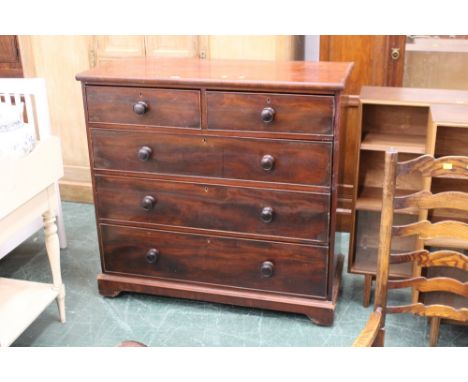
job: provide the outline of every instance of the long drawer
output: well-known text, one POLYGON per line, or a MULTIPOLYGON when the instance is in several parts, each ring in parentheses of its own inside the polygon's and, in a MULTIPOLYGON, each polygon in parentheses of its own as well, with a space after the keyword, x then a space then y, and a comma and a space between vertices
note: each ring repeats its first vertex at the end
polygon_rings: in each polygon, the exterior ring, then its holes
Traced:
POLYGON ((100 224, 100 229, 103 254, 103 263, 105 272, 189 281, 276 292, 313 296, 321 298, 326 297, 327 277, 327 247, 321 247, 253 240, 214 237, 100 224))
POLYGON ((286 140, 276 140, 176 134, 167 134, 151 132, 98 129, 91 129, 93 150, 94 168, 137 172, 211 177, 324 186, 329 187, 331 179, 331 160, 332 144, 325 142, 313 142, 286 140))
POLYGON ((87 86, 86 91, 88 121, 92 123, 119 124, 128 124, 152 126, 200 128, 200 92, 196 90, 159 89, 151 88, 128 87, 87 86))
POLYGON ((293 192, 264 189, 178 182, 103 176, 95 177, 95 184, 98 195, 96 206, 99 218, 116 220, 198 228, 264 235, 304 239, 320 243, 328 243, 330 195, 306 192, 293 192))
POLYGON ((291 95, 264 93, 248 93, 213 91, 208 91, 206 95, 207 103, 208 128, 216 130, 259 131, 274 133, 291 133, 333 135, 333 127, 334 98, 330 96, 298 95, 291 95))

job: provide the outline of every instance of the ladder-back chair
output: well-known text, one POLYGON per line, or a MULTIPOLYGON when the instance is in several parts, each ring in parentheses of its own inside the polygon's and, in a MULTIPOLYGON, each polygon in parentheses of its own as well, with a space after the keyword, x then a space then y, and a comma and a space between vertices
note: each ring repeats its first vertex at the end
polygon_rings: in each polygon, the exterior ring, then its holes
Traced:
POLYGON ((448 319, 468 323, 468 282, 466 277, 456 278, 445 276, 426 277, 417 274, 407 279, 389 280, 389 264, 411 262, 416 265, 414 269, 430 270, 439 267, 457 270, 464 275, 468 275, 468 257, 463 253, 468 247, 468 223, 451 219, 432 223, 427 220, 420 220, 414 223, 402 226, 393 226, 394 210, 410 209, 423 210, 447 209, 465 212, 468 220, 468 193, 454 190, 435 193, 426 190, 403 196, 396 197, 396 178, 417 171, 424 177, 460 178, 468 180, 468 157, 456 156, 449 156, 436 159, 428 154, 405 162, 398 162, 398 152, 388 151, 385 155, 385 170, 383 192, 383 199, 379 243, 376 284, 376 293, 374 309, 364 329, 352 346, 383 346, 385 333, 385 314, 390 313, 411 313, 432 319, 431 336, 431 345, 436 345, 440 319, 448 319), (426 245, 437 247, 438 251, 430 252, 424 248, 408 253, 390 254, 392 237, 405 237, 415 235, 426 245), (419 298, 410 304, 397 306, 387 306, 387 291, 398 288, 413 288, 419 298), (432 293, 443 293, 457 297, 442 300, 432 304, 427 303, 425 296, 432 293), (462 247, 461 251, 453 250, 462 247))

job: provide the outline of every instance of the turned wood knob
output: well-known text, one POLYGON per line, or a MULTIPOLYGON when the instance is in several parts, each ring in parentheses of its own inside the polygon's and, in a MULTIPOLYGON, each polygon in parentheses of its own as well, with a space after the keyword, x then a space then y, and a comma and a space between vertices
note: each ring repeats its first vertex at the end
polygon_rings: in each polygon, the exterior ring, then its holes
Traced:
POLYGON ((136 114, 141 115, 145 114, 148 110, 148 105, 146 102, 142 101, 137 101, 133 106, 133 110, 136 114))
POLYGON ((270 261, 264 261, 261 265, 260 269, 261 275, 262 277, 269 278, 273 276, 274 270, 274 264, 270 261))
POLYGON ((265 107, 261 112, 261 118, 264 123, 271 123, 274 119, 276 112, 272 107, 265 107))
POLYGON ((148 195, 144 197, 141 202, 141 206, 144 210, 149 211, 153 209, 155 204, 156 204, 156 199, 152 196, 148 195))
POLYGON ((153 151, 151 148, 147 146, 144 146, 140 148, 137 155, 139 160, 143 161, 147 161, 151 158, 153 151))
POLYGON ((157 262, 159 256, 159 252, 157 249, 153 248, 149 250, 148 251, 145 256, 148 263, 153 264, 157 262))
POLYGON ((263 222, 266 223, 271 223, 274 217, 274 211, 272 207, 267 206, 262 209, 260 216, 263 222))
POLYGON ((262 168, 266 171, 272 171, 274 167, 275 163, 275 159, 273 156, 266 154, 268 155, 264 155, 261 160, 261 164, 262 168))

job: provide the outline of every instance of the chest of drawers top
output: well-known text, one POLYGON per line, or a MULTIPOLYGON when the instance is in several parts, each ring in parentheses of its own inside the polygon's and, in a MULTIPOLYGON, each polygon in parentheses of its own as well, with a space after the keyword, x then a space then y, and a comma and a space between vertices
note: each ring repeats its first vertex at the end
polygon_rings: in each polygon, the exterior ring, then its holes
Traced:
POLYGON ((180 58, 136 58, 110 61, 95 68, 77 75, 75 79, 90 84, 125 84, 147 86, 166 86, 180 88, 194 87, 249 90, 249 89, 297 93, 322 92, 328 93, 344 89, 345 83, 352 67, 352 63, 342 62, 273 61, 241 60, 207 60, 180 58))

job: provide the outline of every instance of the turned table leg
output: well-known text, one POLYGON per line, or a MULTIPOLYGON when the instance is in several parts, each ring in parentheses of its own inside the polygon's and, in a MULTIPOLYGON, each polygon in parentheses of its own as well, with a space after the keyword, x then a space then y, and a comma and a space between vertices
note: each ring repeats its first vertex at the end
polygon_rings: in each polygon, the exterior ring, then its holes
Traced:
POLYGON ((43 214, 43 221, 44 227, 46 248, 52 274, 54 287, 58 292, 57 303, 61 322, 64 323, 66 318, 65 315, 65 304, 64 300, 65 296, 65 291, 61 276, 60 261, 60 252, 59 239, 57 233, 57 226, 55 223, 56 220, 54 212, 50 210, 43 214))

